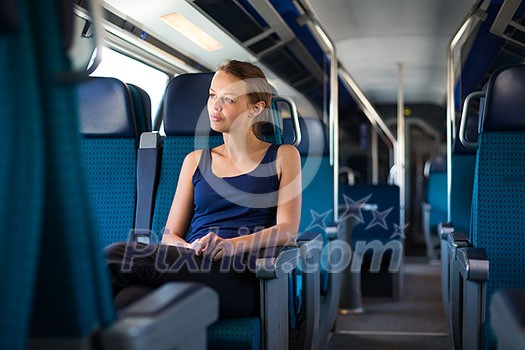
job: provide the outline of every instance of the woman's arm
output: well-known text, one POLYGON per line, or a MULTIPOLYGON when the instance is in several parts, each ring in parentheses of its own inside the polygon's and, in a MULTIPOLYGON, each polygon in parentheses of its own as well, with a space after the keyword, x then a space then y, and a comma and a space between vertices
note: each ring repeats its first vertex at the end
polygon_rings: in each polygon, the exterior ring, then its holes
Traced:
POLYGON ((301 211, 301 195, 302 191, 301 178, 301 165, 300 156, 296 148, 290 145, 282 145, 278 150, 276 163, 278 174, 280 178, 278 194, 278 203, 276 221, 276 225, 251 234, 230 239, 223 239, 213 233, 211 233, 193 243, 197 253, 210 254, 216 260, 221 259, 224 255, 229 256, 235 254, 258 250, 263 248, 277 246, 292 246, 296 244, 297 234, 299 228, 301 211))
POLYGON ((179 177, 177 186, 163 234, 161 244, 174 245, 187 247, 188 243, 184 239, 193 215, 193 204, 194 202, 192 177, 198 165, 202 150, 197 150, 188 154, 184 160, 179 177))

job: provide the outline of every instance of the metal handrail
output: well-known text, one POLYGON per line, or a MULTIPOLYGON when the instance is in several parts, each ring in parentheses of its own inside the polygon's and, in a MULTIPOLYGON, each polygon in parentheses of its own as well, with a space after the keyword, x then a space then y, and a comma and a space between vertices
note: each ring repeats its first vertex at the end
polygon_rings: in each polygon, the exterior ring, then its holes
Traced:
POLYGON ((284 96, 273 96, 272 99, 277 102, 283 102, 287 103, 290 107, 291 117, 293 124, 294 133, 295 137, 292 145, 297 146, 301 143, 302 137, 302 133, 300 127, 299 121, 299 117, 296 104, 292 98, 284 96))
POLYGON ((469 140, 467 135, 468 131, 468 122, 469 112, 471 104, 474 99, 479 99, 485 97, 485 92, 481 91, 477 91, 469 94, 466 98, 464 103, 463 108, 460 124, 459 137, 461 143, 466 147, 471 149, 475 149, 478 147, 478 143, 469 140))

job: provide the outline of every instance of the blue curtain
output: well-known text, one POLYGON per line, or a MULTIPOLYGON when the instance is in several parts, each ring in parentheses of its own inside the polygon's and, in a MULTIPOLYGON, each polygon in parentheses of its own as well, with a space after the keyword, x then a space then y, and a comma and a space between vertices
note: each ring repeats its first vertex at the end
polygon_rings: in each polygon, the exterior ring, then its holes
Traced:
POLYGON ((64 11, 60 11, 56 0, 17 0, 20 22, 19 28, 13 33, 0 33, 0 141, 2 150, 0 154, 0 271, 3 280, 0 289, 0 349, 25 349, 29 335, 38 337, 82 337, 112 321, 114 315, 108 278, 88 205, 87 192, 81 162, 75 85, 58 80, 59 73, 71 70, 64 48, 63 37, 64 11))

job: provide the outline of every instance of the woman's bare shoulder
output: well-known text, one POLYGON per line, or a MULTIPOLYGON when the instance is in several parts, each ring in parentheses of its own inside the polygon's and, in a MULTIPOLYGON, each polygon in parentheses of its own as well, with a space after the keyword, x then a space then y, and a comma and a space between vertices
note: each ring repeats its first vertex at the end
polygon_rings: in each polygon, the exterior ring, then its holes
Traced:
POLYGON ((279 157, 281 156, 285 158, 283 159, 292 159, 297 158, 298 160, 300 156, 298 151, 296 147, 292 145, 286 144, 282 144, 279 148, 277 152, 277 156, 279 157))
POLYGON ((184 165, 194 170, 198 165, 203 151, 202 149, 198 149, 191 152, 187 154, 184 160, 184 165))

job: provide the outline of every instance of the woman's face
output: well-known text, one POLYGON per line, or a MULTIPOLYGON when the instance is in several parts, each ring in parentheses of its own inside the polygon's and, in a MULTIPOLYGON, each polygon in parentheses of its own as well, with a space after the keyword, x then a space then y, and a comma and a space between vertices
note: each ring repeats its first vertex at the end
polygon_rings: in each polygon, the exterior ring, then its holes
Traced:
POLYGON ((209 96, 207 105, 209 114, 211 127, 214 131, 221 132, 228 132, 242 128, 250 128, 250 120, 249 116, 252 106, 249 102, 247 94, 247 88, 245 82, 223 71, 218 70, 215 74, 212 80, 209 92, 209 96))

